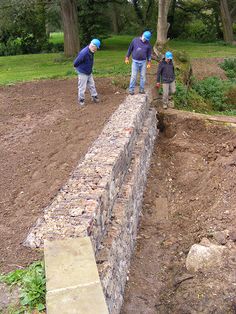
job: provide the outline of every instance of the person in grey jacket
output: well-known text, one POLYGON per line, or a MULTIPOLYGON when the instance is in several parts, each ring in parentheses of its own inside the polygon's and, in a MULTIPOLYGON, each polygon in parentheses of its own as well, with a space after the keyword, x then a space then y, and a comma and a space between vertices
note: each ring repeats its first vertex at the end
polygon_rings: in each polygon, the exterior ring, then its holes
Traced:
POLYGON ((74 67, 75 67, 78 74, 78 101, 80 106, 84 106, 85 100, 85 95, 86 87, 88 86, 90 93, 92 98, 95 103, 99 102, 99 100, 95 85, 95 84, 92 73, 93 66, 94 60, 94 54, 100 47, 100 41, 97 39, 93 39, 88 46, 87 46, 80 51, 74 61, 74 67))
POLYGON ((172 102, 169 102, 169 96, 175 93, 176 91, 175 76, 175 72, 173 62, 173 54, 169 51, 168 50, 165 54, 165 59, 159 63, 157 74, 157 85, 156 83, 157 88, 160 88, 161 82, 162 80, 163 92, 163 108, 167 110, 168 106, 172 108, 174 107, 172 102))

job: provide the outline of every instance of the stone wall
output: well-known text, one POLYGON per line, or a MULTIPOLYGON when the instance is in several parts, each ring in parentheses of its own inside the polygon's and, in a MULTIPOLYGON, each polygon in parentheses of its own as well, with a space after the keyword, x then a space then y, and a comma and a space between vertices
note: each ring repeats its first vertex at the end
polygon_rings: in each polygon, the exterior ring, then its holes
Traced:
POLYGON ((156 123, 156 113, 154 109, 150 109, 148 96, 140 95, 128 96, 113 115, 98 138, 78 165, 67 182, 59 192, 53 201, 44 211, 44 217, 38 220, 25 241, 25 245, 35 248, 43 246, 45 238, 49 241, 90 236, 96 256, 99 272, 106 300, 110 313, 114 314, 119 312, 122 304, 124 288, 137 232, 138 221, 149 162, 157 132, 156 123))

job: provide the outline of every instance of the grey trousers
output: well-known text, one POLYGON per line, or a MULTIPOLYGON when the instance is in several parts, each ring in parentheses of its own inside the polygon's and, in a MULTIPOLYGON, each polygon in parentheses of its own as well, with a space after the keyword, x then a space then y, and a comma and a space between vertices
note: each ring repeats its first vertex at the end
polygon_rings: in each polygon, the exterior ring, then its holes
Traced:
POLYGON ((97 96, 97 93, 94 80, 92 74, 88 75, 87 75, 83 73, 78 73, 78 101, 80 101, 80 99, 85 99, 85 93, 87 85, 92 97, 97 96))
POLYGON ((176 91, 176 85, 174 80, 173 82, 169 83, 164 83, 162 84, 163 88, 163 104, 168 105, 168 99, 170 95, 175 93, 176 91))

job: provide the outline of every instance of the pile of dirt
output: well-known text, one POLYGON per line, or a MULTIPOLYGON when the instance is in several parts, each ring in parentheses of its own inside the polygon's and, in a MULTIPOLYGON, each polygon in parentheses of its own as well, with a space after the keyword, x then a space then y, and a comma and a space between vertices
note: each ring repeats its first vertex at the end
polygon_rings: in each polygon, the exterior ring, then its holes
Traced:
MULTIPOLYGON (((151 164, 145 196, 138 240, 130 271, 122 314, 157 314, 236 313, 236 296, 235 292, 236 280, 235 274, 236 256, 236 162, 236 118, 231 117, 228 123, 213 121, 214 118, 169 110, 164 115, 160 115, 162 132, 157 141, 151 164), (225 249, 220 264, 213 260, 213 264, 207 269, 203 269, 193 272, 186 268, 186 259, 189 253, 191 246, 204 241, 225 249)), ((223 121, 227 117, 217 119, 223 121)))
POLYGON ((35 259, 42 257, 42 253, 33 251, 21 246, 29 230, 39 217, 43 215, 43 208, 48 205, 57 192, 67 180, 71 172, 87 151, 90 145, 97 137, 113 112, 125 98, 125 90, 113 85, 110 79, 96 79, 96 84, 101 100, 99 104, 92 103, 88 94, 85 109, 79 110, 77 103, 77 79, 69 79, 67 80, 51 80, 28 83, 7 87, 0 87, 0 185, 0 237, 1 241, 0 254, 0 273, 5 272, 30 263, 35 259))

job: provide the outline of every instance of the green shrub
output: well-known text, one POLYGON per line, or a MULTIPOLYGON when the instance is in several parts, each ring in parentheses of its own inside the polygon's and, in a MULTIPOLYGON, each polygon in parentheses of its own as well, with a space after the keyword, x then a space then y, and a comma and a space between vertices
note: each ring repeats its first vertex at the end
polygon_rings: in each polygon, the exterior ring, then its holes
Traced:
POLYGON ((0 43, 0 56, 18 55, 23 53, 23 52, 20 40, 18 39, 11 39, 11 38, 5 43, 0 43))
POLYGON ((193 111, 201 113, 205 113, 211 110, 212 110, 211 104, 205 102, 204 98, 199 95, 194 89, 190 88, 189 88, 181 83, 177 82, 176 87, 176 93, 174 96, 175 107, 178 109, 182 109, 190 111, 193 111))
POLYGON ((227 107, 231 110, 236 110, 236 84, 234 84, 226 93, 227 101, 226 99, 227 107))
POLYGON ((225 95, 227 88, 226 84, 220 79, 216 77, 209 77, 203 80, 199 81, 198 81, 193 84, 193 88, 196 90, 198 94, 204 98, 206 102, 210 103, 212 106, 213 110, 218 111, 224 111, 226 108, 226 101, 227 97, 225 95))
POLYGON ((225 59, 223 63, 220 64, 221 68, 225 71, 228 78, 231 79, 236 79, 236 58, 234 59, 225 59))
POLYGON ((190 39, 195 41, 206 42, 212 41, 216 40, 216 31, 215 27, 212 27, 212 25, 209 25, 201 20, 195 20, 191 22, 187 24, 186 23, 185 30, 180 37, 190 39))

